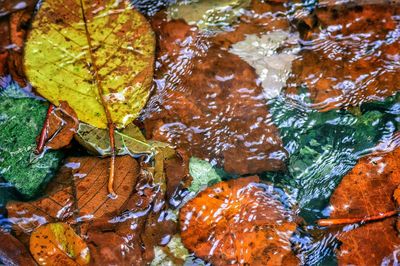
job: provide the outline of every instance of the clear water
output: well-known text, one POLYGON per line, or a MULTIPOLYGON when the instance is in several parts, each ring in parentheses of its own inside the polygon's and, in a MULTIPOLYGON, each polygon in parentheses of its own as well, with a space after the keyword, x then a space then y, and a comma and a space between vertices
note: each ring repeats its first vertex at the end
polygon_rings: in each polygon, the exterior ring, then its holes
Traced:
MULTIPOLYGON (((400 146, 395 136, 400 120, 399 86, 400 82, 400 4, 377 1, 350 2, 344 1, 326 1, 318 4, 313 1, 295 3, 254 1, 229 24, 224 21, 199 29, 181 19, 170 20, 165 11, 169 1, 138 1, 132 3, 147 16, 157 36, 156 72, 152 95, 139 120, 146 137, 169 143, 195 157, 208 161, 227 180, 241 176, 258 175, 266 186, 271 186, 285 207, 303 219, 290 241, 293 250, 303 265, 337 265, 335 250, 339 245, 335 232, 315 225, 318 219, 330 217, 329 198, 344 176, 356 165, 358 160, 370 154, 379 143, 391 141, 400 146)), ((2 183, 0 204, 4 205, 10 198, 16 198, 8 184, 2 183)), ((175 192, 173 205, 178 206, 188 193, 184 190, 175 192)), ((3 226, 8 230, 14 221, 4 213, 3 226)), ((85 151, 75 146, 68 153, 81 156, 85 151)), ((186 264, 204 263, 192 257, 186 264)))

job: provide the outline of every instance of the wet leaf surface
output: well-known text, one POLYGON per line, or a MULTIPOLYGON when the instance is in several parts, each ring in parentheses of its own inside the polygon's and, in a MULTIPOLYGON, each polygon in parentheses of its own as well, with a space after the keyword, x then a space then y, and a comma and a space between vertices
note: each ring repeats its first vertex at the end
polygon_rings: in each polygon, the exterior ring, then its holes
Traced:
MULTIPOLYGON (((373 154, 359 160, 357 164, 344 178, 333 194, 330 200, 332 207, 330 218, 336 219, 341 218, 363 218, 369 216, 376 216, 391 211, 396 210, 398 207, 393 196, 394 193, 400 183, 400 165, 399 160, 400 152, 400 148, 396 148, 392 151, 389 151, 373 154)), ((393 262, 399 259, 397 255, 398 249, 400 242, 396 228, 396 218, 389 218, 384 220, 363 224, 349 228, 338 234, 338 238, 342 244, 337 252, 339 265, 378 265, 385 263, 393 262)))
POLYGON ((48 222, 60 221, 74 221, 89 220, 102 217, 107 213, 114 212, 118 213, 121 207, 128 199, 138 178, 140 168, 137 162, 129 156, 117 157, 116 164, 118 170, 115 181, 115 187, 120 197, 114 200, 108 197, 107 187, 108 171, 108 160, 94 157, 73 157, 68 159, 64 167, 60 170, 55 179, 48 187, 45 193, 46 196, 31 202, 8 202, 7 207, 9 216, 13 217, 14 229, 21 234, 25 234, 29 235, 32 230, 38 226, 48 222))
POLYGON ((76 114, 73 109, 69 106, 67 102, 60 101, 60 105, 52 111, 49 117, 48 125, 45 130, 46 130, 46 139, 44 144, 47 149, 57 150, 63 148, 69 145, 75 134, 78 128, 79 122, 76 117, 76 114))
POLYGON ((4 265, 20 265, 33 266, 37 264, 35 262, 28 251, 22 243, 18 241, 15 237, 8 233, 0 232, 0 263, 4 265))
POLYGON ((63 223, 51 223, 39 227, 35 229, 31 236, 30 243, 30 250, 36 261, 40 265, 88 265, 90 261, 90 255, 89 250, 86 244, 74 231, 71 227, 63 223))
POLYGON ((174 20, 183 19, 190 25, 195 25, 201 29, 217 30, 219 28, 227 27, 234 23, 237 18, 241 14, 242 10, 250 5, 251 0, 221 0, 219 1, 207 0, 188 2, 182 2, 169 6, 168 11, 169 19, 176 19, 174 20))
POLYGON ((36 15, 26 44, 24 58, 25 70, 30 83, 36 88, 37 92, 57 106, 60 100, 66 101, 77 114, 81 121, 100 128, 107 128, 107 124, 114 123, 119 128, 124 127, 135 119, 147 100, 150 86, 152 81, 155 43, 154 34, 145 18, 129 6, 128 2, 122 1, 115 5, 104 2, 92 3, 88 1, 45 1, 36 15))
MULTIPOLYGON (((154 154, 157 148, 168 147, 168 144, 155 141, 147 141, 143 134, 139 128, 133 124, 129 124, 125 129, 115 131, 115 146, 117 155, 125 155, 138 156, 142 154, 154 154)), ((107 156, 111 155, 111 151, 108 131, 104 129, 99 129, 84 123, 80 123, 75 139, 92 154, 103 156, 107 156)))
POLYGON ((315 108, 324 111, 336 108, 347 108, 351 106, 357 106, 364 102, 380 100, 392 95, 399 90, 399 74, 400 68, 396 62, 399 55, 399 21, 395 18, 399 11, 399 5, 389 6, 381 4, 370 5, 359 3, 361 4, 337 4, 319 8, 315 10, 316 23, 315 27, 308 31, 303 42, 304 48, 300 54, 300 58, 293 63, 292 76, 288 83, 288 94, 297 94, 299 88, 303 83, 307 88, 315 108))
POLYGON ((259 177, 247 177, 218 183, 201 192, 180 210, 180 220, 182 243, 197 256, 210 262, 214 265, 242 264, 255 265, 295 265, 299 263, 291 250, 290 238, 296 229, 296 225, 293 221, 294 217, 282 204, 275 195, 269 193, 259 182, 259 177))
POLYGON ((27 30, 33 14, 34 8, 37 2, 36 0, 20 1, 3 1, 0 7, 0 36, 2 36, 0 43, 0 78, 10 74, 13 76, 14 80, 18 82, 21 86, 25 86, 26 84, 22 61, 24 42, 27 34, 27 30))
POLYGON ((189 151, 191 155, 204 159, 213 158, 227 171, 241 174, 283 169, 286 155, 281 146, 281 141, 266 109, 261 87, 256 84, 257 77, 253 68, 236 56, 216 46, 208 48, 209 44, 198 31, 180 21, 164 22, 162 20, 153 22, 161 39, 159 59, 161 65, 157 74, 161 84, 148 107, 145 122, 147 137, 168 143, 172 143, 185 150, 189 151), (180 43, 187 47, 185 54, 179 54, 181 50, 180 43), (191 75, 180 75, 186 71, 190 71, 191 75), (180 59, 189 56, 190 61, 180 59))

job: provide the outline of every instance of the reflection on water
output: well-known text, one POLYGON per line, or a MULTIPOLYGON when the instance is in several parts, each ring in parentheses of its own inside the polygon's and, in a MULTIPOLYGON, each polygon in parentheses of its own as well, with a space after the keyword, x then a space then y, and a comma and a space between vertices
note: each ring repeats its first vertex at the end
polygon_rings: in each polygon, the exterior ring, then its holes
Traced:
MULTIPOLYGON (((125 188, 121 187, 121 194, 127 198, 125 204, 104 202, 104 209, 91 209, 91 203, 101 201, 105 180, 97 180, 98 171, 104 171, 104 161, 77 159, 81 164, 74 170, 64 166, 65 175, 50 184, 45 192, 52 197, 29 203, 8 203, 8 218, 2 219, 1 225, 19 226, 18 236, 24 243, 33 226, 68 216, 76 222, 93 221, 80 228, 87 237, 95 261, 100 262, 105 253, 108 257, 107 263, 150 263, 154 255, 164 259, 151 265, 185 264, 203 265, 199 257, 216 265, 248 263, 252 265, 329 265, 348 261, 339 248, 342 240, 342 252, 358 239, 363 240, 359 253, 371 250, 365 242, 374 241, 381 227, 388 239, 378 252, 384 262, 396 261, 396 251, 391 243, 398 243, 393 218, 374 224, 327 229, 316 226, 316 220, 334 215, 339 203, 333 200, 347 177, 359 185, 357 176, 366 182, 363 186, 353 187, 363 195, 364 200, 353 206, 355 196, 350 189, 340 199, 354 198, 339 204, 347 211, 341 218, 379 214, 397 208, 392 195, 399 181, 395 175, 400 163, 389 153, 400 145, 398 132, 400 119, 399 87, 400 81, 400 6, 395 3, 387 4, 372 3, 360 4, 326 1, 317 7, 311 0, 303 4, 253 0, 242 5, 236 1, 226 1, 217 8, 231 11, 228 21, 220 17, 216 24, 201 22, 201 27, 195 27, 199 20, 185 22, 189 9, 172 20, 165 10, 157 11, 173 1, 133 1, 134 5, 148 15, 157 37, 156 72, 152 95, 140 118, 146 137, 173 144, 183 153, 165 163, 167 180, 164 188, 144 173, 153 171, 148 165, 139 172, 140 166, 125 157, 118 165, 123 169, 130 163, 135 165, 135 173, 125 171, 136 178, 125 188), (190 157, 206 160, 214 167, 212 173, 229 182, 211 186, 193 199, 195 193, 187 187, 189 172, 184 170, 190 157), (385 194, 390 208, 364 213, 353 211, 362 209, 369 191, 375 189, 385 194), (377 151, 384 155, 383 163, 377 169, 368 156, 377 151), (80 199, 77 206, 71 205, 73 192, 80 199), (76 182, 79 189, 72 192, 68 182, 76 182), (103 241, 113 241, 118 248, 111 249, 103 241), (232 179, 240 176, 247 176, 247 181, 232 179), (376 177, 371 169, 387 179, 376 177), (370 233, 370 238, 363 236, 365 231, 370 233), (98 164, 94 172, 92 164, 98 164), (261 179, 250 177, 257 174, 261 179)), ((206 13, 207 20, 212 19, 214 13, 206 13)), ((0 194, 5 195, 6 190, 0 185, 0 194)), ((208 6, 192 12, 207 11, 208 6)), ((212 180, 208 172, 203 179, 212 180)), ((4 197, 0 197, 0 204, 5 204, 4 197)), ((201 185, 212 185, 205 180, 201 185)), ((79 149, 74 155, 83 153, 79 149)))

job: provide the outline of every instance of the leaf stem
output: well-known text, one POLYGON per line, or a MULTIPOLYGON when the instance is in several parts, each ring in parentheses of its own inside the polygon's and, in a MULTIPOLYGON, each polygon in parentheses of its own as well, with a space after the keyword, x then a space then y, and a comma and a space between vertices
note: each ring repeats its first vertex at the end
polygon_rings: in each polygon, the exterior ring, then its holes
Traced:
POLYGON ((37 155, 42 153, 44 149, 45 143, 47 136, 47 131, 49 127, 50 116, 54 110, 55 106, 52 104, 50 104, 48 108, 45 120, 41 131, 39 140, 37 144, 37 146, 34 152, 37 155))
POLYGON ((115 135, 114 137, 115 126, 112 119, 111 114, 108 108, 107 103, 104 98, 104 94, 105 94, 104 90, 102 86, 101 80, 96 62, 96 59, 93 53, 94 49, 92 44, 90 32, 89 32, 87 19, 85 15, 85 10, 83 0, 80 0, 81 9, 86 35, 87 40, 89 48, 89 52, 91 60, 91 65, 93 68, 94 76, 97 87, 100 100, 104 109, 107 121, 109 132, 111 151, 110 169, 108 187, 108 192, 112 198, 116 198, 117 194, 114 191, 113 187, 115 172, 115 135))
POLYGON ((330 219, 321 219, 317 221, 318 226, 323 226, 327 227, 328 226, 343 225, 357 223, 363 223, 367 222, 380 220, 391 217, 399 213, 399 210, 393 210, 395 211, 391 211, 372 216, 369 216, 361 218, 350 218, 330 219))
POLYGON ((115 127, 113 123, 112 123, 108 125, 109 131, 109 135, 111 151, 110 171, 110 173, 108 183, 108 191, 112 197, 116 197, 117 195, 114 190, 113 187, 115 172, 115 159, 116 155, 115 148, 115 127))

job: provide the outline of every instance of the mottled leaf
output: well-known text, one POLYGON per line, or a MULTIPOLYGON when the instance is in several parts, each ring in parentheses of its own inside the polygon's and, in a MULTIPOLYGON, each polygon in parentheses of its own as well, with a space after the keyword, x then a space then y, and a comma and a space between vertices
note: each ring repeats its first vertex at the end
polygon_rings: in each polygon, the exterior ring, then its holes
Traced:
MULTIPOLYGON (((370 155, 359 160, 357 164, 344 178, 331 197, 330 202, 332 209, 330 216, 331 219, 349 219, 358 218, 361 220, 366 217, 377 216, 398 209, 397 202, 393 196, 400 182, 400 148, 395 148, 393 151, 388 150, 370 155)), ((373 265, 390 264, 399 260, 398 249, 400 242, 396 228, 396 221, 393 217, 382 221, 377 221, 366 224, 356 225, 339 233, 337 237, 342 243, 337 253, 339 265, 373 265)), ((397 147, 398 147, 400 138, 397 138, 397 147)))
POLYGON ((180 209, 180 220, 182 243, 198 257, 210 262, 214 265, 231 265, 235 264, 252 265, 298 265, 298 261, 291 250, 291 245, 289 240, 296 228, 293 214, 284 207, 277 196, 261 184, 258 177, 248 177, 237 179, 233 179, 226 182, 221 182, 201 192, 180 209))
POLYGON ((199 159, 195 157, 191 157, 189 165, 190 173, 193 179, 189 190, 196 193, 209 186, 221 181, 221 176, 217 172, 215 168, 208 162, 204 160, 199 159))
POLYGON ((36 228, 32 234, 30 240, 30 250, 36 261, 40 265, 63 265, 67 266, 84 265, 88 265, 90 261, 90 256, 89 249, 86 244, 74 231, 70 226, 64 223, 50 223, 36 228))
POLYGON ((152 81, 155 43, 154 34, 145 18, 131 7, 127 1, 111 2, 113 1, 100 2, 67 0, 69 1, 44 1, 34 20, 25 48, 25 69, 28 79, 40 94, 57 106, 60 100, 67 101, 73 110, 77 113, 79 120, 100 128, 107 128, 108 123, 113 122, 119 128, 124 127, 135 119, 146 102, 149 94, 149 89, 152 81), (106 113, 110 113, 109 120, 106 113))

